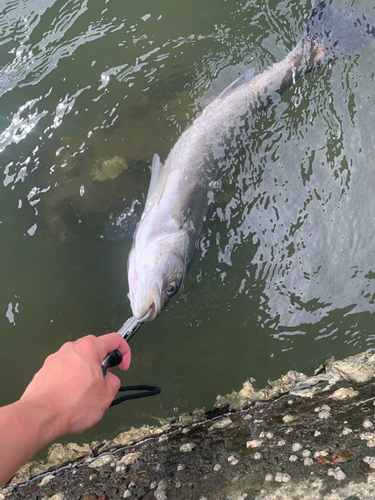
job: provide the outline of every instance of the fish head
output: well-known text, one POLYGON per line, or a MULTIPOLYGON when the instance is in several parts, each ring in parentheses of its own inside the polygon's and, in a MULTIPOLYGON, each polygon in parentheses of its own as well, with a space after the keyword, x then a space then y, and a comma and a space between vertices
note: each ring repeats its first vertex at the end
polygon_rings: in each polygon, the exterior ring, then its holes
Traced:
POLYGON ((181 287, 186 271, 186 266, 188 246, 188 237, 184 230, 172 233, 163 234, 156 237, 143 247, 137 245, 137 240, 130 252, 128 264, 129 297, 134 317, 143 322, 152 321, 169 302, 181 287))

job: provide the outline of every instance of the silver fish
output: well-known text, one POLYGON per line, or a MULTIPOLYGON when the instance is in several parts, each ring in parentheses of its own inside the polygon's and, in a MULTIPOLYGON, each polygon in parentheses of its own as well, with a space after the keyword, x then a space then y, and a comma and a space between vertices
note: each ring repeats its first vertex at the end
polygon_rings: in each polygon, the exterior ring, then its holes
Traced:
POLYGON ((227 163, 231 148, 235 145, 239 137, 249 134, 259 114, 272 102, 293 85, 298 78, 332 60, 354 52, 361 46, 371 42, 375 35, 374 26, 362 16, 343 14, 333 9, 330 1, 315 0, 303 37, 295 48, 281 61, 262 73, 254 77, 248 72, 233 83, 208 105, 202 113, 182 134, 172 149, 163 166, 156 154, 153 159, 151 179, 145 207, 136 231, 128 263, 129 296, 134 317, 143 322, 153 320, 181 287, 194 256, 197 244, 207 213, 209 204, 213 197, 213 185, 220 176, 227 163))

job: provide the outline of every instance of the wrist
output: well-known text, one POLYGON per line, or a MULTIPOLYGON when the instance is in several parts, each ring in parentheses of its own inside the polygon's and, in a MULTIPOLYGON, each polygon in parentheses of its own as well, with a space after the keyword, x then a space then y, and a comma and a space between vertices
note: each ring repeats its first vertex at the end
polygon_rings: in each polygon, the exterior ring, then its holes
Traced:
POLYGON ((60 408, 60 404, 48 400, 44 395, 38 396, 30 395, 22 398, 14 404, 17 417, 20 427, 26 426, 33 429, 35 437, 41 448, 48 444, 52 441, 64 435, 69 427, 70 423, 69 419, 65 415, 64 408, 60 408))

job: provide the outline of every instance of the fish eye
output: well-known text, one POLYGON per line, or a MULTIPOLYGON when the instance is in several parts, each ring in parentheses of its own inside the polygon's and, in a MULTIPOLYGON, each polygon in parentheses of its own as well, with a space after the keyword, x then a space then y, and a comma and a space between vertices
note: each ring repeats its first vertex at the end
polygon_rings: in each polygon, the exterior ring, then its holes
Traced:
POLYGON ((176 293, 177 289, 177 286, 175 282, 173 281, 167 285, 166 290, 168 296, 172 296, 176 293))

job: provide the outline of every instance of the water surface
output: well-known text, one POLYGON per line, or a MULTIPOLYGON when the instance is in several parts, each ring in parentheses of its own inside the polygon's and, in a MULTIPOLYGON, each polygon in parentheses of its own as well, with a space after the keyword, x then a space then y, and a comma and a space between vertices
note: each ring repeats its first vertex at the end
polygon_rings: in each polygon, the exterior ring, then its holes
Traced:
MULTIPOLYGON (((251 66, 258 73, 285 57, 302 35, 311 6, 308 1, 156 1, 128 2, 113 0, 15 0, 2 2, 0 21, 0 243, 1 405, 17 399, 46 356, 66 342, 90 333, 98 335, 118 329, 131 313, 127 295, 126 263, 131 241, 112 242, 102 238, 105 222, 137 200, 141 209, 148 187, 152 157, 157 152, 163 161, 181 133, 216 95, 251 66), (117 164, 108 174, 108 160, 117 164)), ((143 327, 132 342, 133 362, 129 372, 120 376, 125 384, 145 383, 161 385, 163 394, 155 398, 131 402, 109 410, 100 424, 77 439, 83 441, 107 438, 124 429, 204 406, 211 407, 217 394, 239 389, 246 378, 252 377, 258 387, 292 369, 309 373, 331 355, 337 358, 374 348, 375 274, 374 63, 375 45, 369 45, 354 55, 306 76, 266 110, 247 139, 237 146, 184 288, 157 320, 143 327)), ((339 3, 342 10, 364 12, 375 19, 375 3, 359 1, 339 3)))

